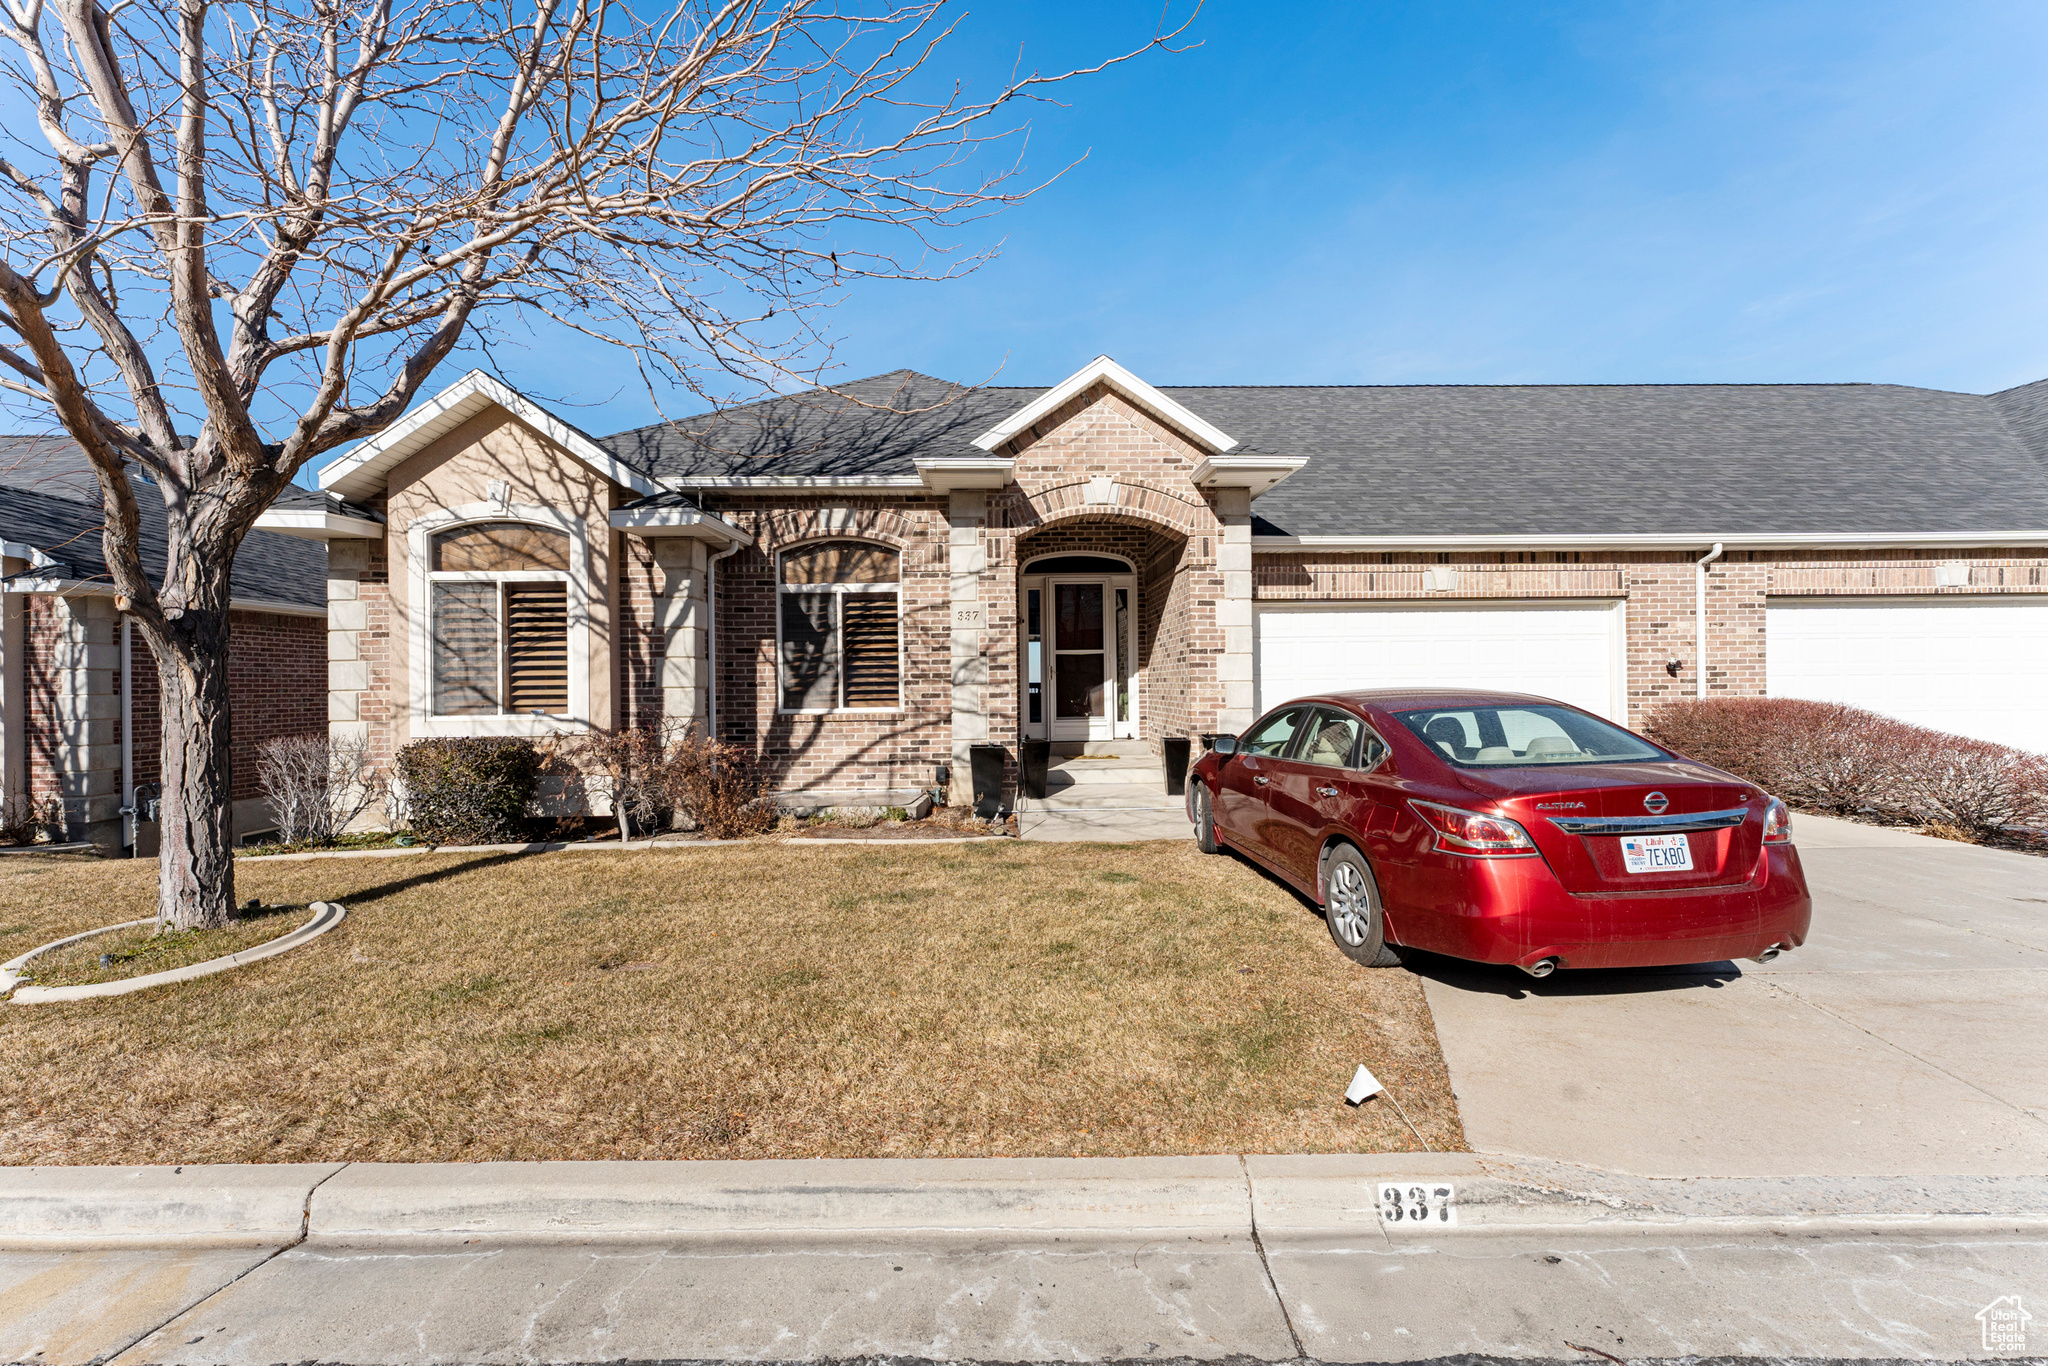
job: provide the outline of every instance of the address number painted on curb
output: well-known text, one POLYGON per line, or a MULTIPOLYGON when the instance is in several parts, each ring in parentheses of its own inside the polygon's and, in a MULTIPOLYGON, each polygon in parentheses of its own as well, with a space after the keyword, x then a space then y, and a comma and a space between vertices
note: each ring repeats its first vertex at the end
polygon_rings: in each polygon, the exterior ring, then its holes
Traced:
POLYGON ((1379 1216, 1383 1224, 1425 1224, 1438 1227, 1455 1226, 1457 1221, 1454 1186, 1442 1183, 1424 1184, 1420 1183, 1398 1184, 1388 1182, 1379 1187, 1379 1216))

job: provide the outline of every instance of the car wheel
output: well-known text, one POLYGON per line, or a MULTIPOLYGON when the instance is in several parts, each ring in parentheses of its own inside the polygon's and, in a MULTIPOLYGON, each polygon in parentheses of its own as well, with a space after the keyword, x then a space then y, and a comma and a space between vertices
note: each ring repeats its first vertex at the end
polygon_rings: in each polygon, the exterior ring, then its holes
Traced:
POLYGON ((1346 844, 1331 851, 1324 873, 1324 913, 1329 932, 1340 951, 1357 963, 1370 967, 1399 966, 1399 955, 1385 944, 1383 910, 1375 878, 1361 853, 1346 844))
POLYGON ((1220 851, 1215 832, 1212 803, 1205 784, 1197 783, 1192 794, 1194 837, 1199 851, 1206 854, 1215 854, 1220 851))

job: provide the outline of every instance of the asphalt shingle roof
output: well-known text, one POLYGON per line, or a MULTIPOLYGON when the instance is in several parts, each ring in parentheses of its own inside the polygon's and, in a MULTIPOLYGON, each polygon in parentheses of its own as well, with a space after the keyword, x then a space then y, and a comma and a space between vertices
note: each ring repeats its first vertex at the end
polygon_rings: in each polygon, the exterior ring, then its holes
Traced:
MULTIPOLYGON (((31 570, 31 574, 111 583, 101 541, 103 518, 96 478, 75 445, 65 438, 0 436, 0 538, 32 545, 60 563, 61 569, 31 570)), ((326 602, 326 548, 324 543, 259 530, 248 533, 235 557, 231 588, 236 599, 268 601, 325 610, 326 602)), ((167 516, 156 487, 137 478, 136 491, 140 512, 142 560, 151 580, 161 582, 167 555, 167 516)))
MULTIPOLYGON (((1309 457, 1307 466, 1254 503, 1262 532, 1304 535, 1426 535, 1926 533, 2048 529, 2048 381, 1987 396, 1878 384, 1512 386, 1170 386, 1162 391, 1255 451, 1309 457)), ((966 388, 907 370, 842 386, 872 408, 819 391, 621 433, 599 443, 656 478, 763 475, 908 475, 914 457, 974 455, 970 440, 1044 391, 1034 387, 966 388)))

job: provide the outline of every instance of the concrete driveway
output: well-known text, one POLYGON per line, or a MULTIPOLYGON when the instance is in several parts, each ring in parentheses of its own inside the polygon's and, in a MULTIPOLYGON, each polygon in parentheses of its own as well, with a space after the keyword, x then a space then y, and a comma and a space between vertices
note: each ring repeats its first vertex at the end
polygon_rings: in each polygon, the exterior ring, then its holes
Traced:
POLYGON ((1419 964, 1472 1148, 1660 1176, 1864 1176, 2048 1174, 2048 860, 1802 814, 1794 831, 1816 904, 1808 945, 1768 965, 1726 963, 1680 970, 1569 972, 1539 983, 1518 972, 1431 959, 1419 964))

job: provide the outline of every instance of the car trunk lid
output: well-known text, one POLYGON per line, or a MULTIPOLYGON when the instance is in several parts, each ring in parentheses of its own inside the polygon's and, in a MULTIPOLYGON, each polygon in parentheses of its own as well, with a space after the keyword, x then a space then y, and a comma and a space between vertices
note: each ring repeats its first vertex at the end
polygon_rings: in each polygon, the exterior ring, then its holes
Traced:
POLYGON ((1667 763, 1555 766, 1460 774, 1474 790, 1495 797, 1501 811, 1522 823, 1566 889, 1577 894, 1608 894, 1712 887, 1742 883, 1753 871, 1760 851, 1764 798, 1754 786, 1702 765, 1667 763))

